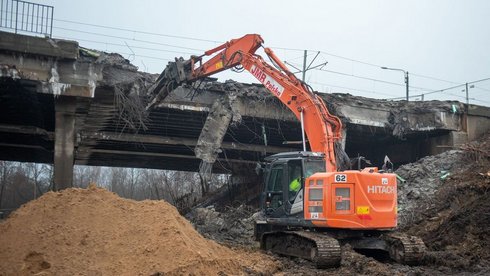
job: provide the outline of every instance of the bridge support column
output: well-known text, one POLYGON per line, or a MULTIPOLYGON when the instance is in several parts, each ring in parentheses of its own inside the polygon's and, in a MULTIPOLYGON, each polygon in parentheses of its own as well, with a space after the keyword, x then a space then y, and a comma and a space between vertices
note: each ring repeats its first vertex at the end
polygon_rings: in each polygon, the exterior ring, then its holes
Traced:
POLYGON ((76 99, 75 97, 68 97, 60 96, 55 99, 55 125, 54 160, 54 190, 62 190, 73 186, 73 175, 74 155, 75 133, 75 121, 76 99))

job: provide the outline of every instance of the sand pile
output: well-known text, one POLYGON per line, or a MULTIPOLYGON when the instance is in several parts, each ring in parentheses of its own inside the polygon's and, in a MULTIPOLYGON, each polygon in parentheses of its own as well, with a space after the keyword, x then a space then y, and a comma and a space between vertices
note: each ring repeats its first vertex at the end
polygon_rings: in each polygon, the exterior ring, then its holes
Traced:
POLYGON ((20 208, 5 221, 0 224, 0 275, 32 274, 41 272, 41 275, 159 275, 179 275, 186 274, 203 275, 257 273, 272 273, 278 266, 267 256, 257 253, 238 252, 206 239, 196 232, 190 223, 181 216, 174 207, 163 201, 136 201, 123 199, 108 191, 100 188, 91 187, 87 189, 69 189, 58 193, 50 192, 20 208))

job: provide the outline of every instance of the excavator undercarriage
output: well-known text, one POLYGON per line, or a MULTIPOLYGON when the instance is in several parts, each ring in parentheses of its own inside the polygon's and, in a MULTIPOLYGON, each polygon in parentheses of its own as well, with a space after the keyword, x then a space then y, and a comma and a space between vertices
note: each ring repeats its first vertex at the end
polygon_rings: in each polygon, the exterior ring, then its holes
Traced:
POLYGON ((261 249, 282 255, 302 258, 314 262, 317 268, 321 268, 336 267, 340 265, 341 259, 341 249, 339 241, 327 234, 304 231, 285 231, 281 232, 273 232, 264 234, 261 239, 261 249))
POLYGON ((377 250, 385 252, 390 258, 398 263, 410 265, 416 265, 421 263, 426 251, 426 246, 420 238, 400 233, 392 232, 371 231, 367 232, 369 236, 359 236, 363 232, 357 231, 351 236, 347 235, 345 231, 340 231, 336 234, 335 231, 321 232, 317 232, 313 230, 296 230, 288 231, 275 231, 263 233, 256 233, 257 237, 260 242, 261 249, 281 255, 301 258, 309 260, 315 264, 317 268, 328 268, 340 266, 341 260, 341 245, 346 244, 350 244, 353 249, 365 252, 377 250))

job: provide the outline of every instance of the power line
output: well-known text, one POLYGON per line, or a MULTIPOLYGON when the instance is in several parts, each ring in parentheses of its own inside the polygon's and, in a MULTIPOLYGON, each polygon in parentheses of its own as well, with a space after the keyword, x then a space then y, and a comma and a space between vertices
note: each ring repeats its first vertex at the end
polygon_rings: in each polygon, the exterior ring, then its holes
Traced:
POLYGON ((474 88, 480 89, 485 91, 490 92, 490 89, 485 88, 478 86, 474 86, 474 88))
POLYGON ((64 36, 58 38, 67 39, 80 41, 84 41, 86 42, 102 44, 116 46, 128 47, 128 46, 132 48, 148 50, 165 52, 176 53, 184 54, 193 55, 194 53, 185 52, 169 50, 155 48, 151 48, 147 47, 137 46, 122 44, 108 42, 92 40, 82 39, 75 38, 69 37, 62 37, 64 36))
POLYGON ((332 56, 335 57, 346 60, 353 62, 354 62, 366 65, 380 68, 382 66, 380 65, 379 65, 371 63, 358 60, 342 56, 330 53, 323 51, 319 51, 322 53, 326 55, 332 56))
POLYGON ((411 71, 410 75, 413 76, 414 76, 422 78, 430 79, 438 81, 450 83, 455 84, 459 83, 457 82, 451 81, 438 78, 425 75, 424 75, 413 73, 411 71))
MULTIPOLYGON (((214 43, 223 43, 222 41, 212 40, 193 37, 150 32, 132 29, 117 27, 96 24, 79 22, 77 21, 62 19, 52 19, 56 21, 100 28, 123 31, 156 36, 173 38, 182 39, 205 42, 214 43)), ((379 68, 381 65, 339 55, 324 51, 312 50, 307 50, 309 51, 320 52, 326 55, 362 64, 379 68)), ((412 76, 440 81, 449 83, 456 84, 457 82, 447 80, 426 75, 411 73, 412 76)), ((304 49, 281 47, 270 47, 277 49, 293 51, 304 51, 304 49)), ((163 46, 173 47, 191 50, 203 51, 205 50, 199 49, 183 47, 167 44, 163 46)), ((67 28, 55 27, 56 28, 86 33, 90 33, 91 32, 86 32, 67 28)), ((157 44, 157 43, 143 40, 132 39, 139 42, 157 44)), ((124 39, 129 39, 131 38, 126 38, 113 36, 109 35, 104 35, 110 37, 124 39)), ((490 91, 490 89, 480 88, 482 87, 476 87, 486 91, 490 91)), ((103 35, 101 34, 91 33, 97 35, 103 35)), ((162 43, 158 43, 160 45, 164 45, 162 43)), ((132 46, 136 49, 138 47, 132 46)), ((418 88, 423 90, 425 88, 418 88)), ((139 48, 143 49, 142 47, 139 48)))
MULTIPOLYGON (((378 68, 382 67, 381 65, 364 61, 343 56, 324 51, 320 50, 319 52, 323 54, 352 62, 353 62, 378 68)), ((457 82, 447 80, 430 76, 426 75, 419 74, 413 73, 409 74, 417 77, 435 80, 450 83, 456 84, 457 82)), ((284 50, 297 51, 304 51, 304 50, 293 48, 275 47, 275 48, 284 50)), ((317 50, 307 50, 310 51, 319 51, 317 50)))
MULTIPOLYGON (((423 94, 426 95, 437 93, 444 92, 444 91, 453 89, 459 87, 465 86, 466 84, 467 83, 462 83, 464 84, 461 84, 454 86, 438 90, 436 90, 426 93, 423 94)), ((483 79, 477 80, 475 81, 467 82, 468 84, 472 84, 485 81, 490 80, 490 78, 485 78, 483 79)))
POLYGON ((334 87, 344 89, 355 91, 358 91, 370 93, 381 95, 389 96, 393 96, 392 94, 388 94, 379 92, 372 90, 367 90, 363 89, 355 88, 348 87, 335 85, 324 83, 312 81, 310 81, 310 83, 317 84, 321 85, 334 87))
MULTIPOLYGON (((388 81, 369 77, 351 74, 337 71, 330 70, 319 68, 315 68, 315 70, 323 71, 325 72, 337 74, 345 76, 358 78, 361 79, 373 81, 392 85, 401 86, 405 87, 405 85, 403 84, 388 81)), ((409 86, 418 90, 428 91, 431 91, 432 89, 414 86, 409 86)), ((300 66, 296 63, 291 63, 298 66, 300 66)))
MULTIPOLYGON (((423 96, 437 93, 443 93, 457 97, 466 99, 466 97, 459 95, 454 94, 446 92, 445 91, 454 89, 460 87, 462 87, 466 85, 466 83, 462 83, 464 84, 461 84, 445 88, 444 89, 436 90, 421 94, 417 95, 413 95, 410 97, 415 97, 425 95, 423 96)), ((490 78, 486 78, 478 80, 469 82, 468 83, 468 84, 472 84, 490 80, 490 78)), ((471 98, 472 100, 481 102, 490 103, 486 101, 473 98, 471 98)), ((390 98, 393 100, 400 99, 398 98, 390 98)))
POLYGON ((217 43, 223 43, 223 42, 211 40, 192 37, 175 35, 166 34, 150 32, 131 29, 122 28, 118 27, 114 27, 102 25, 88 23, 84 23, 76 21, 60 19, 52 19, 55 21, 65 22, 70 23, 82 25, 91 26, 101 28, 116 30, 125 31, 135 33, 150 35, 165 37, 183 39, 198 41, 204 42, 217 43))
MULTIPOLYGON (((135 33, 173 38, 215 43, 222 43, 222 42, 214 40, 203 39, 192 37, 157 33, 109 26, 79 22, 70 20, 54 19, 56 21, 89 26, 108 29, 117 30, 135 33)), ((82 33, 120 39, 130 40, 138 42, 164 46, 190 50, 203 52, 204 50, 200 49, 156 42, 112 35, 67 28, 59 27, 52 27, 58 29, 82 33)), ((321 69, 315 69, 317 70, 352 77, 388 84, 392 85, 403 86, 402 84, 351 74, 329 70, 321 69)), ((326 55, 374 67, 381 67, 380 65, 359 60, 323 51, 315 51, 313 52, 319 52, 326 55)), ((421 87, 411 86, 413 88, 428 91, 425 95, 441 92, 450 89, 462 86, 461 84, 453 87, 440 90, 430 91, 430 89, 421 87)), ((456 82, 419 74, 411 73, 411 75, 419 77, 456 84, 456 82)), ((187 54, 193 54, 191 53, 174 51, 137 46, 132 46, 130 47, 142 49, 187 54)), ((78 40, 117 46, 129 46, 127 45, 89 40, 78 39, 78 40)), ((295 51, 305 51, 303 49, 280 47, 270 47, 277 49, 295 51)), ((123 53, 130 55, 155 59, 171 61, 170 60, 148 56, 123 53)), ((476 83, 482 81, 489 80, 489 78, 471 82, 472 83, 476 83)), ((490 91, 489 89, 479 87, 475 87, 486 91, 490 91)), ((365 92, 375 93, 377 92, 364 90, 365 92)), ((344 87, 340 87, 338 88, 351 89, 344 87)), ((312 50, 307 50, 311 52, 312 50)))
MULTIPOLYGON (((118 27, 87 23, 63 19, 52 19, 56 21, 89 26, 100 28, 123 31, 142 34, 165 37, 174 38, 213 43, 223 43, 222 41, 212 40, 185 36, 165 34, 118 27)), ((168 44, 166 44, 149 41, 103 34, 84 31, 73 29, 58 27, 53 27, 55 28, 90 34, 107 36, 112 38, 127 39, 140 42, 160 45, 190 50, 205 51, 201 49, 191 48, 168 44)), ((326 55, 362 64, 379 68, 381 65, 339 55, 324 51, 308 50, 309 51, 319 52, 326 55)), ((413 76, 439 81, 456 84, 456 82, 421 74, 411 73, 412 77, 413 76)), ((270 47, 277 49, 293 51, 304 51, 304 49, 281 47, 270 47)), ((403 84, 397 84, 380 80, 376 80, 372 79, 372 80, 389 84, 403 86, 403 84)), ((425 90, 431 90, 429 89, 412 86, 414 88, 425 90)), ((485 88, 477 87, 477 88, 488 91, 490 90, 485 88)), ((131 47, 144 49, 145 48, 133 46, 131 47)), ((185 54, 193 54, 191 53, 178 52, 185 54)), ((147 49, 151 51, 156 49, 147 49)), ((116 45, 120 47, 124 45, 116 45)))
MULTIPOLYGON (((461 82, 456 82, 443 79, 429 76, 425 75, 416 74, 414 73, 410 73, 410 75, 419 77, 423 78, 430 79, 443 82, 454 84, 457 84, 461 82)), ((477 86, 474 86, 474 88, 475 88, 490 92, 490 89, 485 88, 477 86)))
MULTIPOLYGON (((399 86, 404 86, 406 85, 398 83, 382 80, 373 78, 362 76, 351 74, 335 71, 331 70, 321 69, 314 69, 320 71, 337 74, 345 76, 358 78, 361 79, 373 81, 387 84, 399 86)), ((431 91, 431 89, 420 87, 414 86, 410 86, 411 88, 415 88, 421 90, 427 91, 431 91)))
POLYGON ((174 61, 174 60, 162 58, 150 56, 142 55, 131 53, 119 52, 119 54, 121 54, 131 56, 147 58, 158 60, 169 61, 174 61))
POLYGON ((204 50, 200 49, 185 47, 180 46, 176 45, 162 43, 144 40, 141 40, 133 38, 124 37, 106 34, 98 33, 67 28, 59 27, 52 27, 58 29, 59 29, 76 32, 94 35, 106 37, 116 38, 119 39, 130 40, 145 43, 165 46, 177 48, 202 52, 204 52, 204 50))

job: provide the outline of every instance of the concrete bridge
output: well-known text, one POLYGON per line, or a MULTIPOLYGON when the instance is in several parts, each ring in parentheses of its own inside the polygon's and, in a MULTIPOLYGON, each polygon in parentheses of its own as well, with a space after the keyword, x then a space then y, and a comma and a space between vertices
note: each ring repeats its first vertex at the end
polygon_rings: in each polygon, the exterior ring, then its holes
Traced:
MULTIPOLYGON (((227 105, 225 112, 232 117, 223 141, 218 150, 218 158, 213 167, 214 172, 248 175, 256 162, 273 153, 300 150, 301 131, 299 123, 289 110, 267 92, 262 86, 229 82, 225 83, 207 82, 195 87, 179 87, 162 102, 148 112, 144 112, 148 99, 147 90, 157 76, 141 72, 118 54, 101 53, 80 47, 77 42, 42 38, 0 32, 0 160, 54 163, 55 173, 55 187, 59 189, 71 186, 74 164, 86 165, 131 167, 197 171, 201 160, 197 159, 194 152, 207 117, 216 106, 227 105)), ((322 94, 332 112, 341 118, 344 124, 344 146, 350 156, 363 155, 378 165, 386 153, 397 164, 412 162, 423 156, 440 152, 476 138, 490 129, 490 108, 449 101, 411 102, 378 100, 356 97, 346 94, 322 94)))

